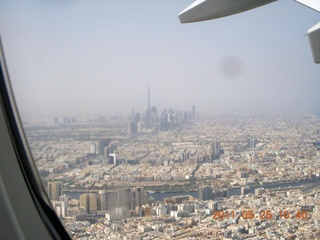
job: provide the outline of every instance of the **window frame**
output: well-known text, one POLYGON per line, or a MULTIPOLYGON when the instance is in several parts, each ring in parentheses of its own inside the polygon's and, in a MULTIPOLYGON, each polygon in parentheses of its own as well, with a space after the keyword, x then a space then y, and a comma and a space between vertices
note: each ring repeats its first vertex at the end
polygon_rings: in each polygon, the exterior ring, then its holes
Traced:
MULTIPOLYGON (((11 229, 3 229, 4 236, 11 231, 16 232, 15 238, 19 239, 22 237, 28 239, 31 237, 34 239, 46 239, 48 235, 45 236, 46 232, 53 239, 71 239, 65 228, 53 209, 43 186, 30 150, 27 141, 20 118, 11 85, 7 65, 5 59, 5 54, 0 35, 0 107, 0 134, 1 138, 0 145, 0 196, 5 204, 5 206, 1 206, 1 212, 7 212, 9 218, 11 229), (34 230, 39 228, 39 232, 34 230), (39 226, 42 222, 43 226, 39 226), (38 226, 31 226, 34 224, 38 226)), ((1 216, 5 222, 5 217, 1 216)))

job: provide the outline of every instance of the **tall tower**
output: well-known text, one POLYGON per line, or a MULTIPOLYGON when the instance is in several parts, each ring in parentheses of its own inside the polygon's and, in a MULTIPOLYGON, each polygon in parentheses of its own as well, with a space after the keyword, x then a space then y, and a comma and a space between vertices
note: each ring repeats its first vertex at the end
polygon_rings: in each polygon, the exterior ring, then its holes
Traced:
POLYGON ((194 104, 192 107, 192 119, 195 119, 196 117, 196 109, 194 104))
POLYGON ((134 207, 140 206, 140 207, 145 204, 147 203, 147 194, 148 193, 144 192, 144 188, 142 187, 136 187, 135 189, 134 187, 133 193, 134 207))
POLYGON ((151 108, 150 103, 150 89, 148 85, 148 107, 147 111, 150 112, 151 108))
POLYGON ((87 214, 96 214, 97 212, 97 206, 98 208, 97 201, 97 196, 94 194, 90 193, 88 194, 84 194, 80 195, 80 206, 84 208, 86 210, 87 214))
POLYGON ((215 141, 211 143, 210 146, 210 150, 211 160, 215 160, 220 158, 220 143, 219 141, 215 141))
POLYGON ((96 146, 94 142, 92 142, 90 146, 90 154, 96 154, 96 146))
POLYGON ((111 157, 113 157, 113 164, 116 165, 117 163, 116 156, 117 155, 112 153, 108 155, 111 157))
POLYGON ((61 201, 62 209, 62 216, 65 217, 67 216, 67 209, 69 206, 69 200, 72 198, 66 195, 61 195, 59 198, 60 203, 61 201))
POLYGON ((148 103, 146 112, 145 117, 145 124, 146 128, 151 128, 152 126, 152 114, 151 110, 150 97, 150 89, 148 85, 148 103))
POLYGON ((134 209, 134 204, 133 193, 132 188, 120 188, 119 190, 118 188, 119 196, 118 203, 118 207, 119 207, 126 209, 130 209, 128 210, 134 209))
POLYGON ((82 196, 81 194, 79 198, 80 202, 80 207, 83 207, 86 211, 88 214, 89 203, 88 199, 88 195, 86 194, 82 194, 82 196))
POLYGON ((248 140, 248 148, 251 149, 255 149, 256 148, 257 140, 257 139, 252 138, 254 137, 249 137, 248 140))
POLYGON ((107 190, 99 190, 98 199, 97 197, 98 203, 98 210, 107 210, 107 190))
POLYGON ((89 209, 88 213, 91 214, 97 214, 97 206, 98 208, 97 200, 97 196, 94 194, 89 194, 89 198, 88 196, 89 202, 89 207, 88 211, 89 209))
POLYGON ((214 195, 213 197, 213 191, 212 187, 208 186, 202 186, 198 188, 198 198, 204 200, 208 200, 213 199, 214 195))
POLYGON ((49 182, 48 185, 48 196, 50 200, 53 200, 58 201, 60 196, 62 195, 62 186, 61 182, 49 182))

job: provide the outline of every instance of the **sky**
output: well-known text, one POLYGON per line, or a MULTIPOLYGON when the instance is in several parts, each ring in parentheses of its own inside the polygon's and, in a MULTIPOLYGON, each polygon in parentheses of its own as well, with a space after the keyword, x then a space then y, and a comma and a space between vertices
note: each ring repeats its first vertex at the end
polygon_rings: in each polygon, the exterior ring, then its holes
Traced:
POLYGON ((194 1, 190 0, 135 1, 123 0, 98 0, 42 1, 2 0, 0 4, 0 32, 12 85, 20 114, 23 119, 40 117, 71 116, 76 117, 108 115, 130 115, 132 109, 142 113, 146 111, 148 87, 150 88, 151 105, 157 107, 159 112, 169 108, 184 110, 191 110, 193 104, 199 113, 209 115, 275 112, 320 112, 320 65, 314 64, 306 32, 310 28, 320 21, 320 14, 293 1, 281 0, 240 14, 209 21, 181 25, 177 15, 194 1))

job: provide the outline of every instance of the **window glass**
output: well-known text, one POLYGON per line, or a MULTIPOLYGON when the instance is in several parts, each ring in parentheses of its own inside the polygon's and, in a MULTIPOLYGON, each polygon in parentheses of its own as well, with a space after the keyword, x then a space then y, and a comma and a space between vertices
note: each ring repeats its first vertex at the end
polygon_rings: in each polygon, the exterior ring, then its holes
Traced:
POLYGON ((319 14, 294 2, 279 1, 241 14, 206 22, 181 24, 177 16, 191 1, 127 1, 0 1, 0 31, 14 93, 32 154, 53 207, 73 238, 113 238, 118 239, 161 238, 201 239, 206 235, 216 238, 241 238, 245 237, 272 238, 307 236, 315 239, 319 237, 320 170, 319 159, 320 136, 319 101, 319 66, 313 63, 306 33, 319 19, 319 14))

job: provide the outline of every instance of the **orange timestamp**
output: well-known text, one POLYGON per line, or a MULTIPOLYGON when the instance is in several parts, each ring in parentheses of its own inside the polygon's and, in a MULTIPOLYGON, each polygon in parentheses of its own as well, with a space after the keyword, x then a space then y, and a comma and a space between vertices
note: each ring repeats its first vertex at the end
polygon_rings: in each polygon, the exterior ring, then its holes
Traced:
POLYGON ((300 210, 292 214, 290 211, 286 210, 280 211, 276 213, 270 210, 261 210, 257 212, 253 210, 245 210, 237 211, 237 212, 233 210, 230 211, 226 210, 215 210, 213 213, 212 219, 217 220, 238 219, 240 218, 245 219, 261 219, 259 220, 268 219, 266 220, 274 219, 275 216, 278 216, 280 220, 281 219, 297 218, 298 219, 307 219, 308 217, 308 212, 303 210, 300 210))

